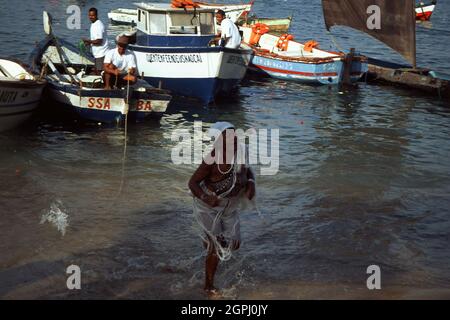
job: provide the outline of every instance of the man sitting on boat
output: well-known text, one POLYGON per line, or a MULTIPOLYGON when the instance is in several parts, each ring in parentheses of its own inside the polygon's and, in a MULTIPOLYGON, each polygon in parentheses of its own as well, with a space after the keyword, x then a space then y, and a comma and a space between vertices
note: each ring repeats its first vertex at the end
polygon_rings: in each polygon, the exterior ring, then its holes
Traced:
POLYGON ((127 49, 129 40, 127 36, 118 36, 116 39, 117 47, 108 51, 105 57, 103 68, 104 70, 104 77, 105 89, 110 89, 114 86, 118 88, 125 87, 128 83, 132 85, 137 81, 136 72, 136 58, 133 52, 127 49))
POLYGON ((99 75, 103 68, 104 59, 107 52, 109 50, 108 45, 106 29, 104 25, 98 18, 98 12, 96 8, 89 8, 89 18, 92 23, 90 29, 90 40, 86 39, 82 39, 85 45, 90 45, 92 49, 92 53, 95 59, 95 74, 99 75))
POLYGON ((218 10, 216 13, 216 18, 217 24, 221 25, 221 31, 216 39, 215 37, 215 42, 224 47, 229 48, 235 49, 239 48, 241 41, 241 37, 238 29, 231 19, 226 18, 224 10, 218 10))

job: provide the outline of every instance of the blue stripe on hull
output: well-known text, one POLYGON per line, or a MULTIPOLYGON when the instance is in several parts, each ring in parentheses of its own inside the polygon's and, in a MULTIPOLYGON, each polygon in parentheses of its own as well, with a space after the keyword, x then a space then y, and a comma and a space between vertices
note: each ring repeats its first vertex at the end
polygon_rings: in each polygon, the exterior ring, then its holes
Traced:
POLYGON ((240 49, 242 48, 237 49, 222 47, 210 47, 206 46, 200 47, 154 47, 133 45, 129 45, 129 49, 134 52, 154 53, 167 54, 187 53, 194 54, 202 53, 223 52, 252 55, 253 51, 250 49, 240 49))
POLYGON ((325 78, 327 79, 317 77, 315 76, 300 76, 280 73, 272 72, 267 72, 263 70, 261 71, 265 73, 270 77, 271 77, 275 79, 284 80, 302 83, 311 84, 318 84, 316 85, 325 84, 336 84, 340 81, 338 76, 330 76, 325 78))
MULTIPOLYGON (((258 56, 254 56, 251 62, 250 69, 253 71, 263 73, 271 77, 279 79, 304 83, 319 84, 338 84, 341 80, 343 69, 343 61, 335 61, 327 63, 311 64, 299 62, 285 61, 278 59, 274 59, 258 56)), ((357 73, 361 75, 367 71, 367 64, 363 64, 360 62, 354 62, 352 66, 352 73, 357 73)), ((352 81, 357 81, 360 76, 352 76, 352 81)))
POLYGON ((192 97, 200 100, 204 103, 208 104, 214 101, 214 98, 219 95, 225 95, 230 93, 237 87, 240 82, 240 79, 230 79, 208 78, 165 78, 145 77, 146 81, 153 86, 158 87, 161 81, 162 88, 170 90, 173 93, 182 96, 192 97))

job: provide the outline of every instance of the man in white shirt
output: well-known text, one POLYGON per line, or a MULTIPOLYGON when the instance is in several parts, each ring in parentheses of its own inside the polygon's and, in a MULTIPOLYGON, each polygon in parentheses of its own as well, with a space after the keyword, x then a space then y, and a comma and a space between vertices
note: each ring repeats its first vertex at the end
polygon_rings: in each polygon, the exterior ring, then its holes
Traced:
POLYGON ((217 23, 221 26, 221 32, 216 39, 218 42, 220 39, 219 45, 229 48, 236 49, 240 47, 241 41, 241 37, 238 29, 231 19, 226 18, 224 10, 218 10, 216 13, 216 19, 217 23))
POLYGON ((128 37, 124 36, 118 36, 116 39, 117 47, 108 51, 105 57, 103 66, 104 72, 104 77, 105 89, 109 89, 113 86, 120 88, 127 85, 128 83, 133 84, 137 81, 136 72, 137 67, 136 58, 133 52, 127 49, 129 41, 128 37))
POLYGON ((104 25, 98 18, 98 12, 96 8, 89 8, 89 18, 91 22, 90 33, 90 40, 86 39, 83 39, 85 45, 90 45, 92 49, 92 53, 95 59, 96 74, 98 74, 102 71, 104 58, 108 50, 109 50, 108 45, 106 29, 104 25))

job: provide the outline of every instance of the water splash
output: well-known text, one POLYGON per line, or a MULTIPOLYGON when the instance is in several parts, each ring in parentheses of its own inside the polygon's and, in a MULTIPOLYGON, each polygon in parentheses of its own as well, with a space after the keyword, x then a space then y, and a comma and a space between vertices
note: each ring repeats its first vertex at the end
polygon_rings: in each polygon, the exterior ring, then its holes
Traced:
POLYGON ((66 228, 68 227, 69 223, 68 219, 69 217, 67 213, 64 211, 67 211, 62 204, 60 200, 57 201, 52 203, 50 207, 50 210, 42 215, 41 219, 40 224, 45 224, 43 223, 48 222, 55 226, 60 233, 64 236, 66 232, 66 228))

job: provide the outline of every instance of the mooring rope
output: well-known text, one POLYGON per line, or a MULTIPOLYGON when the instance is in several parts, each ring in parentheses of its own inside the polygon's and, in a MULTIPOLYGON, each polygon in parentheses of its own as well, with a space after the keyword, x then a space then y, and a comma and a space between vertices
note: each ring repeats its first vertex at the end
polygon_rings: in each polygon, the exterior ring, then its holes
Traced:
MULTIPOLYGON (((128 124, 129 102, 130 80, 130 72, 128 69, 127 80, 127 89, 126 98, 125 115, 124 138, 123 157, 122 155, 121 183, 119 189, 118 196, 120 196, 122 192, 125 178, 125 168, 127 149, 127 138, 128 124)), ((117 80, 118 76, 116 76, 116 82, 117 84, 117 80)))

